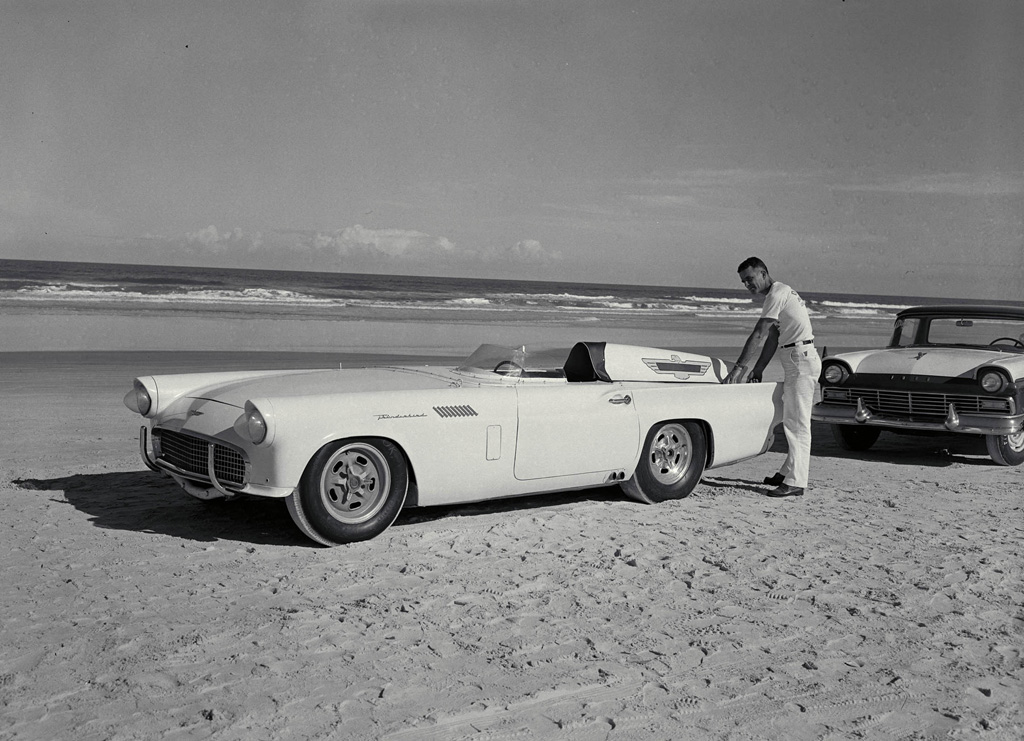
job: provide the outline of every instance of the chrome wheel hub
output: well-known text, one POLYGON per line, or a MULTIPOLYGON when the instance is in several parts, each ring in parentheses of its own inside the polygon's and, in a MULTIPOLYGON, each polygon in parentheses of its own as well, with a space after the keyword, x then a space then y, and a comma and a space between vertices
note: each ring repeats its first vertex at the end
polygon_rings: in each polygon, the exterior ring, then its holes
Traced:
POLYGON ((323 470, 320 482, 320 495, 327 512, 336 519, 347 524, 357 524, 373 517, 383 506, 391 486, 389 466, 379 451, 372 447, 358 444, 344 446, 334 453, 323 470))
POLYGON ((671 485, 676 483, 684 477, 689 468, 692 455, 692 442, 689 434, 685 428, 678 424, 673 423, 663 426, 657 433, 652 443, 648 461, 652 475, 660 484, 671 485))

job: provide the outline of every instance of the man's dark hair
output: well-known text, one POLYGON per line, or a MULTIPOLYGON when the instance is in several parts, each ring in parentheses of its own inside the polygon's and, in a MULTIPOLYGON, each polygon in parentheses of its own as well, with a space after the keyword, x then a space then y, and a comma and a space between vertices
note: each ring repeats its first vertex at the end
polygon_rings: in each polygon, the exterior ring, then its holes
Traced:
POLYGON ((768 270, 767 267, 761 259, 757 257, 749 257, 741 263, 737 269, 737 272, 741 272, 749 268, 757 270, 759 269, 764 270, 767 274, 768 270))

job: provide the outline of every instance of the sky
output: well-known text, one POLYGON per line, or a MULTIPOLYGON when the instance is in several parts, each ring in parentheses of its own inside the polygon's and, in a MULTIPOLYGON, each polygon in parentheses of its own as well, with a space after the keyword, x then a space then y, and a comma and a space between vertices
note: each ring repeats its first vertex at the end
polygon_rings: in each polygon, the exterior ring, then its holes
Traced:
POLYGON ((206 1, 0 0, 0 257, 740 288, 735 267, 751 254, 764 258, 774 277, 804 291, 1024 300, 1024 2, 1017 0, 370 0, 206 1))

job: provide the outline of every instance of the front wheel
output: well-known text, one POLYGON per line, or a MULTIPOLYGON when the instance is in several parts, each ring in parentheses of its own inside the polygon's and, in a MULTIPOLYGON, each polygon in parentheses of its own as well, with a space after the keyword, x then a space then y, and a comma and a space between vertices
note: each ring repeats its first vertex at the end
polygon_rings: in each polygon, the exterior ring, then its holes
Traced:
POLYGON ((831 425, 831 430, 835 441, 842 449, 850 451, 865 451, 871 448, 879 437, 880 429, 876 427, 872 427, 848 425, 831 425))
POLYGON ((690 494, 700 480, 707 458, 707 441, 703 428, 695 422, 673 422, 660 423, 651 428, 644 443, 641 458, 632 477, 619 484, 627 496, 642 503, 652 504, 668 500, 685 498, 690 494))
POLYGON ((1024 462, 1024 431, 1011 435, 985 435, 988 452, 993 461, 1000 465, 1007 466, 1017 466, 1024 462))
POLYGON ((308 537, 321 544, 331 546, 370 539, 380 534, 392 524, 404 505, 409 485, 408 471, 403 454, 392 442, 378 438, 337 440, 321 448, 306 467, 297 490, 287 498, 288 510, 294 522, 308 537))

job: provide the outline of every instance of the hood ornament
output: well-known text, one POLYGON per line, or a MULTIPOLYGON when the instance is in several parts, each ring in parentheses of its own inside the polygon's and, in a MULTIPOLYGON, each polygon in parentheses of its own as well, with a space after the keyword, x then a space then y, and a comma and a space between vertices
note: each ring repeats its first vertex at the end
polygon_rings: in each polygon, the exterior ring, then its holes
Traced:
POLYGON ((914 359, 919 360, 929 353, 926 352, 919 352, 914 359))

